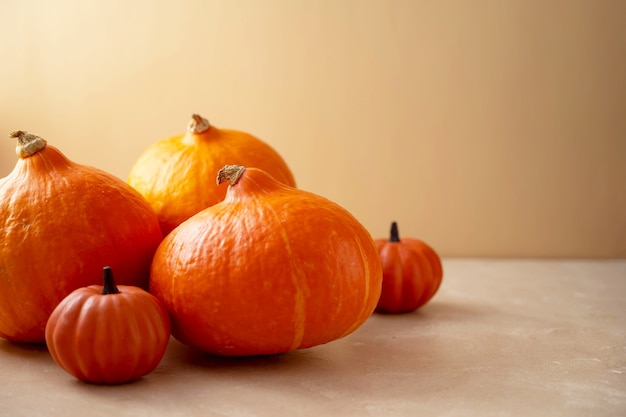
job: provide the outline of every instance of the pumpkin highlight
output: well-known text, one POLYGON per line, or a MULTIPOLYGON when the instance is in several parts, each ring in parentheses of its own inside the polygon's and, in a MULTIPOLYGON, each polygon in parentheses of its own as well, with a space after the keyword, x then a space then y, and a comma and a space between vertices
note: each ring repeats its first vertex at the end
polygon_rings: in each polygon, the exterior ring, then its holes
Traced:
POLYGON ((172 334, 183 343, 210 353, 231 356, 274 354, 326 343, 347 335, 364 323, 374 310, 380 294, 382 275, 381 264, 372 239, 366 229, 345 209, 323 197, 282 184, 260 169, 226 165, 218 174, 218 183, 229 182, 224 201, 201 211, 173 230, 164 240, 155 254, 151 271, 150 291, 164 304, 172 320, 172 334))
POLYGON ((397 223, 393 221, 389 239, 376 239, 375 243, 383 266, 383 281, 381 295, 375 311, 383 313, 404 313, 414 311, 428 302, 438 290, 442 281, 443 273, 441 261, 437 253, 427 244, 420 240, 412 238, 404 238, 400 241, 397 223))
POLYGON ((136 189, 149 201, 159 218, 164 234, 168 233, 180 223, 201 210, 217 203, 225 197, 225 188, 217 186, 214 181, 215 174, 223 165, 236 163, 263 169, 279 181, 295 187, 295 181, 292 173, 282 157, 269 145, 256 137, 241 131, 218 128, 199 115, 193 114, 186 133, 158 141, 147 148, 132 167, 128 177, 127 182, 136 189))

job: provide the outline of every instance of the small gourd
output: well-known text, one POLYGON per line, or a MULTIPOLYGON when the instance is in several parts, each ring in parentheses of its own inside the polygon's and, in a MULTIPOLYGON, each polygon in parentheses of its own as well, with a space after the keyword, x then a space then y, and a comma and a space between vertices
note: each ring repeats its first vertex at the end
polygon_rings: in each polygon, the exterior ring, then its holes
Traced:
POLYGON ((443 271, 440 258, 433 248, 421 240, 406 237, 401 240, 399 236, 397 222, 392 222, 389 239, 376 239, 375 243, 380 256, 383 267, 383 281, 381 295, 376 308, 376 312, 387 313, 404 313, 414 311, 428 302, 438 290, 442 281, 443 271))
POLYGON ((326 343, 350 334, 365 322, 374 310, 379 297, 382 279, 381 263, 369 232, 345 209, 323 197, 282 184, 262 170, 240 166, 226 166, 219 171, 217 183, 229 183, 225 200, 196 214, 172 231, 157 249, 151 269, 150 292, 160 299, 170 314, 173 336, 185 344, 210 353, 229 356, 244 356, 280 353, 326 343))
POLYGON ((217 128, 199 114, 193 114, 186 133, 157 141, 147 148, 139 157, 130 170, 127 182, 141 193, 150 203, 157 214, 165 235, 180 223, 201 210, 217 203, 225 197, 225 189, 214 183, 215 173, 226 164, 240 164, 265 170, 277 180, 291 186, 295 186, 295 181, 292 173, 284 160, 275 149, 257 137, 241 131, 217 128))
POLYGON ((165 353, 170 337, 170 322, 166 311, 156 298, 139 287, 116 285, 110 267, 104 267, 103 272, 103 285, 94 285, 73 291, 56 307, 46 325, 45 338, 50 354, 58 365, 67 372, 82 381, 99 384, 119 384, 133 381, 147 375, 157 367, 165 353))

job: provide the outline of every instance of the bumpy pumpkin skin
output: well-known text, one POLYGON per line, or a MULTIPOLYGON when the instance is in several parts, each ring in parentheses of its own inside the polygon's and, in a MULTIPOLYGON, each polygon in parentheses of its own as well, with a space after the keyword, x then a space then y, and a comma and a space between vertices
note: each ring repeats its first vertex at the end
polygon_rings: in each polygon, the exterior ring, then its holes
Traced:
POLYGON ((132 286, 117 286, 112 282, 108 285, 95 285, 77 289, 64 298, 51 314, 46 326, 45 336, 49 352, 57 364, 67 372, 82 381, 100 384, 119 384, 134 381, 150 373, 157 367, 165 353, 170 337, 170 322, 166 311, 156 298, 141 288, 132 286), (102 288, 110 286, 118 293, 104 293, 102 288))
POLYGON ((238 164, 256 167, 266 171, 276 179, 288 185, 295 186, 295 181, 292 173, 284 160, 271 146, 250 134, 235 130, 221 129, 208 124, 207 120, 194 114, 186 133, 158 141, 146 149, 133 166, 126 181, 141 193, 151 204, 159 218, 164 234, 168 233, 179 224, 196 213, 223 200, 226 192, 226 187, 218 187, 214 180, 216 172, 226 164, 238 164))
POLYGON ((394 314, 412 312, 423 306, 434 297, 441 284, 443 276, 443 271, 440 258, 434 249, 424 242, 418 239, 404 237, 400 240, 398 236, 397 225, 393 222, 390 239, 376 239, 375 244, 380 256, 383 267, 383 281, 381 295, 376 308, 377 312, 394 314))
POLYGON ((373 311, 380 294, 382 278, 382 267, 371 236, 349 212, 325 198, 281 184, 263 171, 248 167, 237 183, 229 186, 225 200, 200 212, 179 226, 166 237, 154 257, 151 273, 150 290, 166 307, 172 320, 172 334, 184 343, 210 353, 231 356, 274 354, 326 343, 351 333, 366 321, 373 311))
POLYGON ((148 288, 149 270, 152 257, 162 237, 157 217, 143 197, 123 181, 103 171, 69 161, 58 149, 49 145, 33 155, 18 159, 14 169, 7 177, 0 179, 0 337, 15 341, 41 343, 45 341, 44 331, 49 315, 60 301, 75 289, 94 284, 93 277, 98 277, 104 265, 109 265, 117 271, 119 284, 148 288))

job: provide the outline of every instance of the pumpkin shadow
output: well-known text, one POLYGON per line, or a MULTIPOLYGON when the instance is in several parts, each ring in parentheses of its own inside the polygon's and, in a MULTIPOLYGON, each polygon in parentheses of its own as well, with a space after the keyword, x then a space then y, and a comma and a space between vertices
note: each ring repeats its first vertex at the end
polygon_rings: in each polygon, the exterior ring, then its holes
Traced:
POLYGON ((49 354, 46 344, 42 343, 29 343, 12 341, 5 339, 0 339, 0 352, 4 352, 8 354, 20 357, 31 357, 34 355, 39 355, 48 356, 49 354))
POLYGON ((494 309, 488 305, 476 303, 462 303, 457 301, 441 300, 434 300, 414 311, 402 313, 393 313, 375 312, 373 316, 391 319, 403 317, 418 321, 429 321, 433 320, 446 321, 452 321, 457 320, 464 321, 469 318, 476 319, 493 314, 494 309))
POLYGON ((93 382, 80 380, 72 376, 66 375, 70 380, 68 383, 75 389, 82 390, 82 392, 92 392, 101 394, 102 391, 106 391, 113 392, 127 390, 132 388, 144 386, 150 384, 149 373, 147 376, 143 376, 137 379, 116 383, 95 383, 93 382))
POLYGON ((412 312, 400 313, 373 313, 361 330, 345 338, 323 345, 307 349, 301 349, 283 353, 270 355, 246 356, 239 357, 233 356, 223 356, 207 353, 186 345, 172 337, 166 355, 165 362, 175 366, 181 364, 186 367, 211 369, 215 371, 224 370, 250 370, 267 369, 279 370, 284 368, 291 369, 298 367, 304 368, 317 365, 329 360, 325 350, 341 344, 348 344, 360 341, 359 332, 364 331, 369 325, 379 325, 383 321, 383 327, 393 331, 403 332, 412 325, 445 322, 458 322, 477 321, 494 313, 491 308, 481 304, 469 304, 440 300, 430 303, 412 312))
POLYGON ((167 355, 169 360, 179 362, 186 366, 197 368, 209 368, 216 371, 225 370, 246 369, 251 370, 263 368, 264 369, 276 369, 287 367, 291 369, 295 366, 308 363, 316 358, 306 349, 277 354, 250 356, 223 356, 207 353, 186 345, 172 338, 168 347, 168 351, 167 355))

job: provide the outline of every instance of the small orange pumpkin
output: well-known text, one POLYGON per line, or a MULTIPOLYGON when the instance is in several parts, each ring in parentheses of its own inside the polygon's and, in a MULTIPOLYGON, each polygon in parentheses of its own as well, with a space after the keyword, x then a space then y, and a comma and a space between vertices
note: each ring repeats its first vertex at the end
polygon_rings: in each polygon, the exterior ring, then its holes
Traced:
POLYGON ((103 267, 103 285, 94 285, 76 290, 69 294, 53 311, 46 326, 45 337, 49 352, 57 364, 67 372, 82 381, 101 384, 116 384, 129 382, 141 378, 154 370, 160 362, 165 353, 170 337, 170 322, 166 311, 156 298, 139 287, 116 285, 110 267, 103 267))
POLYGON ((217 128, 199 115, 193 114, 186 133, 158 141, 147 148, 132 167, 128 177, 127 182, 141 193, 151 204, 159 219, 165 235, 180 223, 201 210, 223 200, 226 190, 214 183, 214 175, 223 165, 236 163, 263 169, 279 181, 295 187, 295 181, 292 173, 283 159, 271 146, 259 139, 245 132, 217 128))
POLYGON ((414 311, 428 302, 438 290, 442 281, 443 273, 441 261, 437 253, 427 244, 420 240, 411 238, 404 238, 400 241, 397 223, 393 221, 389 239, 376 239, 375 243, 380 256, 383 267, 383 281, 381 295, 376 308, 376 312, 387 313, 402 313, 414 311))
POLYGON ((160 299, 170 314, 172 321, 172 334, 183 343, 210 353, 231 356, 274 354, 322 344, 345 336, 361 326, 374 310, 379 297, 382 278, 381 264, 370 234, 347 210, 323 197, 282 184, 262 170, 240 166, 226 166, 219 171, 218 183, 229 182, 225 200, 200 212, 181 224, 166 237, 156 252, 151 269, 150 292, 160 299))
POLYGON ((10 135, 18 140, 17 151, 19 158, 13 171, 0 181, 0 336, 14 341, 43 343, 45 326, 50 314, 59 302, 73 290, 92 284, 103 265, 108 264, 117 270, 120 284, 148 287, 149 270, 153 254, 162 239, 158 218, 145 199, 125 182, 101 170, 72 162, 57 149, 38 136, 20 130, 10 135))

